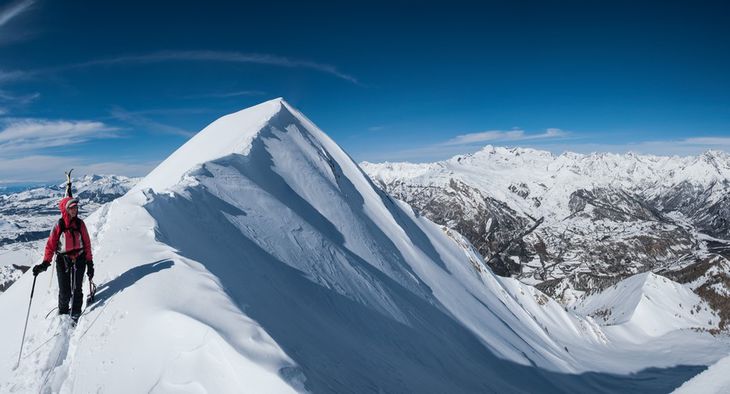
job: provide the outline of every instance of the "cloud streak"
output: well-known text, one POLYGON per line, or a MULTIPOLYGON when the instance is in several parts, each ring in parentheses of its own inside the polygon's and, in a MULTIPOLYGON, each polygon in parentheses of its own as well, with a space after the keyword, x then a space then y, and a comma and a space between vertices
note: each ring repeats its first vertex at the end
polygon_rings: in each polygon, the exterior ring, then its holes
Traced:
POLYGON ((40 97, 40 93, 35 93, 24 95, 19 95, 0 89, 0 101, 5 102, 11 102, 15 104, 24 105, 28 104, 40 97))
MULTIPOLYGON (((25 71, 15 70, 10 71, 0 70, 0 83, 36 78, 46 75, 60 73, 72 70, 103 66, 139 65, 170 62, 212 62, 266 65, 289 68, 299 68, 308 69, 327 74, 359 86, 364 86, 361 82, 353 76, 340 71, 337 67, 327 64, 275 55, 250 53, 219 51, 162 51, 146 54, 121 56, 102 59, 25 71)), ((230 97, 242 95, 258 95, 266 93, 255 91, 241 91, 214 97, 230 97)))
POLYGON ((386 150, 382 149, 362 151, 354 154, 357 159, 372 162, 390 161, 395 162, 407 161, 424 163, 448 159, 457 155, 472 153, 491 143, 502 146, 531 148, 549 151, 557 155, 566 152, 572 152, 584 154, 599 153, 611 153, 624 154, 630 152, 662 156, 696 156, 711 150, 730 152, 730 137, 718 136, 697 136, 663 140, 649 140, 620 143, 610 143, 592 142, 585 136, 577 142, 575 134, 562 131, 558 129, 547 129, 544 133, 534 134, 526 134, 520 129, 507 131, 494 130, 489 132, 465 134, 441 143, 407 147, 403 149, 386 150))
POLYGON ((328 74, 357 85, 361 85, 357 78, 341 71, 336 67, 332 65, 305 60, 290 58, 276 55, 225 51, 163 51, 147 54, 121 56, 96 60, 53 68, 45 71, 61 71, 78 68, 85 68, 97 66, 109 66, 133 64, 145 64, 180 61, 201 62, 215 62, 268 65, 291 68, 305 68, 328 74))
POLYGON ((544 133, 534 134, 529 134, 520 129, 516 129, 507 131, 499 130, 495 130, 459 135, 443 143, 442 145, 448 146, 477 144, 496 141, 523 141, 558 138, 566 137, 569 133, 556 128, 548 128, 544 133))
POLYGON ((0 83, 11 82, 23 79, 29 77, 29 73, 22 71, 15 70, 11 71, 0 70, 0 83))
POLYGON ((5 154, 30 152, 35 150, 81 143, 94 139, 109 138, 116 138, 115 129, 101 122, 90 121, 27 119, 11 119, 6 122, 0 133, 0 152, 5 154))
POLYGON ((266 94, 266 93, 262 91, 250 90, 243 90, 245 91, 222 92, 193 95, 183 96, 187 99, 210 98, 227 98, 243 96, 260 96, 266 94))
POLYGON ((8 159, 0 159, 0 184, 43 182, 56 181, 62 177, 61 169, 75 168, 74 174, 82 175, 87 174, 101 174, 135 176, 143 176, 150 172, 160 162, 154 161, 136 162, 127 162, 121 161, 115 162, 107 161, 97 162, 83 158, 46 155, 34 155, 20 158, 8 159))
POLYGON ((128 111, 120 107, 114 107, 111 111, 111 116, 115 119, 145 130, 152 132, 186 137, 190 137, 196 133, 178 127, 165 124, 155 121, 140 114, 142 113, 128 111))
POLYGON ((730 147, 730 137, 691 137, 693 138, 688 138, 681 141, 683 143, 689 145, 696 145, 719 146, 726 146, 730 147))
POLYGON ((2 9, 0 9, 0 29, 7 24, 13 19, 20 15, 29 9, 35 2, 35 0, 21 0, 10 4, 2 9))

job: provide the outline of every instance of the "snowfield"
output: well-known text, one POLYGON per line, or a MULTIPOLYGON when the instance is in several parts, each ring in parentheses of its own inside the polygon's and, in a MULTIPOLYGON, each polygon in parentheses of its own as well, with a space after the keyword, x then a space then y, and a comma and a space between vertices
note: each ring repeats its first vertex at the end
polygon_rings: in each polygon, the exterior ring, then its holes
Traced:
POLYGON ((616 319, 603 322, 575 313, 530 286, 494 275, 472 245, 461 235, 415 214, 411 208, 380 191, 341 148, 295 108, 279 98, 221 118, 209 125, 169 157, 123 197, 103 206, 87 219, 95 249, 97 300, 88 306, 75 330, 49 312, 55 305, 57 286, 50 271, 38 276, 22 359, 16 368, 20 340, 33 277, 28 272, 0 297, 0 342, 0 392, 84 393, 175 392, 437 392, 670 392, 728 354, 730 341, 704 332, 716 320, 703 309, 691 320, 672 314, 698 304, 695 294, 662 277, 635 277, 625 284, 628 298, 640 301, 624 305, 619 294, 602 293, 580 305, 590 311, 613 308, 616 319))

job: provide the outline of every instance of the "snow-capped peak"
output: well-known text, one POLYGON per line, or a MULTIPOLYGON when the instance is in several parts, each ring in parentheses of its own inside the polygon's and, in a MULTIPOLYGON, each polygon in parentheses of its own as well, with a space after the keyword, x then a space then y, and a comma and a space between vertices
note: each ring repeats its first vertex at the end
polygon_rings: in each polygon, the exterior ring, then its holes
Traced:
POLYGON ((250 147, 252 141, 260 130, 285 106, 284 98, 276 98, 237 112, 222 117, 213 122, 195 135, 153 170, 136 186, 135 190, 140 190, 148 188, 161 191, 179 182, 185 173, 201 164, 233 153, 246 154, 250 147))
POLYGON ((599 293, 587 297, 576 307, 580 313, 593 316, 600 323, 611 326, 621 326, 623 330, 637 331, 646 335, 655 336, 663 335, 673 330, 694 328, 699 329, 716 329, 720 318, 713 315, 712 311, 700 297, 685 286, 650 272, 635 275, 599 293))

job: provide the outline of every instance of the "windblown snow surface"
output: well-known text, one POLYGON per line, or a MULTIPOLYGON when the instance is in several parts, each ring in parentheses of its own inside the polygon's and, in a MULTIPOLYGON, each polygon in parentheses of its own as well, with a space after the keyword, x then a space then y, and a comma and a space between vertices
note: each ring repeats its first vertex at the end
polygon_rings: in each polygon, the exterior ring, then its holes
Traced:
POLYGON ((192 138, 124 196, 101 208, 87 219, 94 241, 98 288, 97 300, 87 307, 77 327, 70 331, 63 320, 47 312, 55 306, 57 286, 50 271, 38 276, 21 362, 15 365, 33 277, 29 272, 0 297, 2 354, 0 358, 0 392, 121 392, 338 392, 669 392, 730 352, 729 344, 704 332, 679 327, 651 336, 629 327, 617 333, 568 310, 528 285, 493 275, 468 241, 453 231, 437 226, 377 189, 350 157, 317 127, 283 100, 276 99, 219 119, 192 138))

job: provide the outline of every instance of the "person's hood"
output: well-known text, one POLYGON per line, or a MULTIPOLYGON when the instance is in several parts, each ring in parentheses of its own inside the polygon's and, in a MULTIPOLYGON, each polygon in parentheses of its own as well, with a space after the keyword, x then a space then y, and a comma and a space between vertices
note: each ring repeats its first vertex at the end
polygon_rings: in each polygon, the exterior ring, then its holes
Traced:
POLYGON ((71 219, 68 214, 66 207, 69 201, 73 199, 75 199, 71 197, 65 197, 59 201, 59 208, 61 212, 62 216, 62 217, 67 228, 70 227, 71 221, 71 219))

